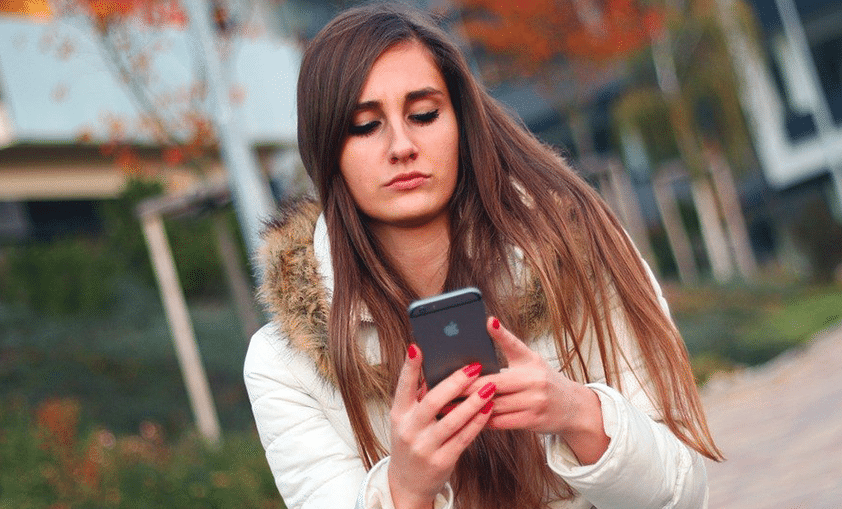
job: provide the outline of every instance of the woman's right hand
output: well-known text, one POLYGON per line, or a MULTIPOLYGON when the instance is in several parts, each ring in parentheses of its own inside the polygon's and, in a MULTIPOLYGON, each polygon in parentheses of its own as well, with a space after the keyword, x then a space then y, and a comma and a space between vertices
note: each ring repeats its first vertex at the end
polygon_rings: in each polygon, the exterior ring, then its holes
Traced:
POLYGON ((394 504, 397 509, 431 508, 436 495, 443 489, 450 476, 460 455, 484 427, 491 414, 492 400, 495 389, 493 383, 484 386, 454 407, 442 412, 448 404, 462 394, 477 378, 481 370, 480 364, 472 364, 452 374, 426 393, 421 393, 421 351, 415 344, 409 346, 407 356, 398 381, 394 401, 390 412, 391 428, 391 456, 388 471, 389 484, 394 504), (447 414, 438 420, 439 413, 447 414))

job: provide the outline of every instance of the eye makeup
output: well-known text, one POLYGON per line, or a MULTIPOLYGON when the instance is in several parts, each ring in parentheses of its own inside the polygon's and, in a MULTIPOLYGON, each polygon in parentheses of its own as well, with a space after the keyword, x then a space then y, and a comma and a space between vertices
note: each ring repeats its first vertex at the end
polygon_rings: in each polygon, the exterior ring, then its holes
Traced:
MULTIPOLYGON (((348 129, 348 134, 355 136, 365 136, 371 134, 382 122, 378 120, 373 120, 363 124, 352 124, 348 129)), ((428 125, 435 121, 439 116, 439 110, 435 109, 427 112, 414 114, 409 115, 409 119, 413 122, 420 125, 428 125)))
POLYGON ((440 110, 436 109, 428 112, 410 115, 410 119, 417 123, 424 125, 431 123, 436 120, 439 116, 439 111, 440 110))
POLYGON ((376 128, 380 123, 379 121, 373 121, 360 125, 356 125, 352 124, 348 129, 349 135, 358 136, 365 136, 373 133, 376 128))

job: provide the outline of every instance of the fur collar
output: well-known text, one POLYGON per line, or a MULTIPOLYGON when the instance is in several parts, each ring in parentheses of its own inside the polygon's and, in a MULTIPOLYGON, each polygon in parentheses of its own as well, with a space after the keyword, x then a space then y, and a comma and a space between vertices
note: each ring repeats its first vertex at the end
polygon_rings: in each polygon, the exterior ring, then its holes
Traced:
MULTIPOLYGON (((273 321, 293 347, 312 358, 323 378, 335 385, 337 380, 335 371, 329 359, 327 341, 327 328, 332 288, 332 267, 320 267, 328 261, 320 257, 314 245, 314 232, 322 208, 313 199, 305 198, 284 203, 274 218, 266 223, 262 236, 263 244, 258 254, 258 263, 263 269, 263 278, 258 293, 258 298, 268 311, 273 321)), ((528 337, 533 339, 549 331, 548 312, 545 298, 537 278, 529 277, 522 271, 525 287, 517 303, 519 311, 526 319, 530 329, 528 337)))
POLYGON ((336 376, 327 352, 327 326, 329 314, 329 300, 325 283, 316 260, 313 238, 316 223, 321 212, 320 205, 311 199, 300 199, 282 205, 277 215, 266 224, 262 235, 263 244, 258 254, 258 263, 263 269, 263 278, 257 297, 270 313, 272 319, 293 347, 305 353, 313 359, 321 375, 335 385, 336 376))

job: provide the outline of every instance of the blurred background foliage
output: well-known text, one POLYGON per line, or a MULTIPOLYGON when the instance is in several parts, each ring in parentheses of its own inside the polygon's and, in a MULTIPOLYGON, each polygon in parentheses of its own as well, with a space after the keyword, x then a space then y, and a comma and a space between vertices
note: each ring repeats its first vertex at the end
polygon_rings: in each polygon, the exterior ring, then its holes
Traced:
POLYGON ((283 506, 271 475, 266 467, 260 444, 250 433, 231 433, 219 449, 208 449, 199 437, 186 433, 173 438, 166 435, 159 424, 147 420, 141 421, 134 433, 115 433, 99 425, 84 422, 89 416, 83 414, 83 405, 75 398, 46 398, 34 409, 22 398, 4 398, 0 405, 0 465, 0 509, 118 508, 137 509, 171 507, 188 508, 233 507, 260 509, 283 506))
POLYGON ((193 216, 167 219, 166 227, 204 361, 225 437, 221 450, 210 449, 194 432, 192 414, 140 226, 134 211, 138 201, 162 193, 159 181, 131 181, 119 199, 99 203, 100 232, 70 234, 57 239, 7 246, 0 250, 0 467, 0 508, 199 507, 283 507, 256 436, 241 374, 246 342, 223 277, 212 231, 212 214, 222 214, 232 225, 236 219, 230 207, 193 216), (142 429, 155 429, 155 439, 144 438, 142 429))

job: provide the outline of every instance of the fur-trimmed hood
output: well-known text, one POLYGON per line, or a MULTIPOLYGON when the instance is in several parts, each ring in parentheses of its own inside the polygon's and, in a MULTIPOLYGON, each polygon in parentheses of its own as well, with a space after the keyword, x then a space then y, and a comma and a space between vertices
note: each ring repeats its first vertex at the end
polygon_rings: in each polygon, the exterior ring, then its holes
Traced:
POLYGON ((311 199, 301 199, 284 204, 274 218, 266 223, 262 236, 263 244, 258 254, 258 263, 263 269, 263 279, 258 291, 258 298, 292 346, 310 356, 323 376, 335 384, 336 377, 327 352, 327 329, 330 301, 328 291, 332 292, 332 281, 325 281, 325 273, 332 277, 332 267, 319 267, 314 246, 314 233, 321 210, 320 204, 311 199))
MULTIPOLYGON (((258 254, 258 263, 263 269, 263 277, 258 293, 258 298, 270 314, 273 321, 294 348, 307 354, 314 361, 319 372, 326 380, 335 385, 337 381, 335 371, 328 355, 328 323, 333 286, 333 269, 331 265, 329 243, 320 205, 312 199, 304 198, 284 203, 273 219, 267 222, 262 234, 263 244, 258 254)), ((527 278, 525 289, 519 302, 519 311, 530 325, 529 338, 533 339, 549 331, 548 314, 545 297, 536 278, 527 278)))

